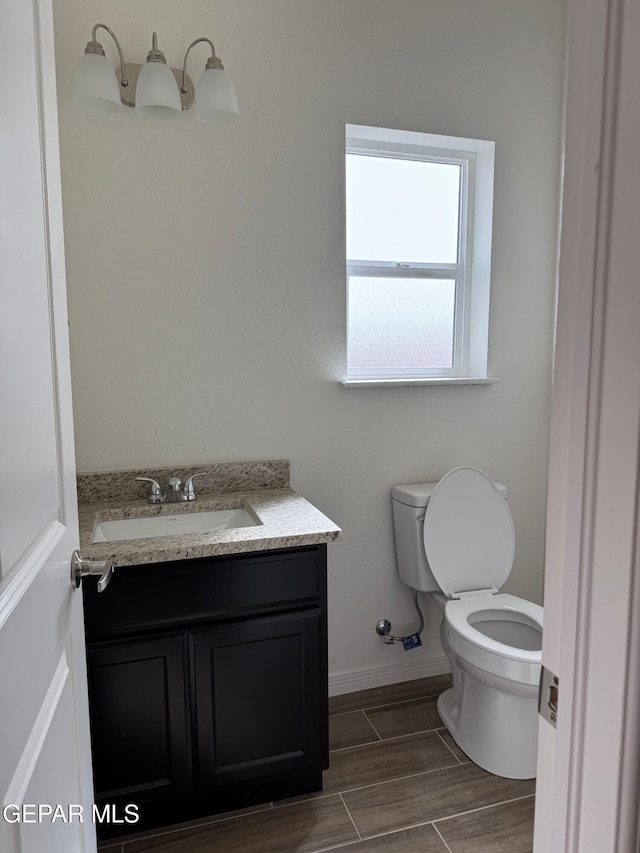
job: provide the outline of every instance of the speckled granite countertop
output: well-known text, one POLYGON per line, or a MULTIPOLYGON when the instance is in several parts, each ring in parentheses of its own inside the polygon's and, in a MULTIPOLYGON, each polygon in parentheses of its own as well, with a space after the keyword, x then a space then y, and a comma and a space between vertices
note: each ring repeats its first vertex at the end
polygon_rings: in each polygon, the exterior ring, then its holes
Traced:
POLYGON ((275 462, 225 463, 202 467, 106 472, 78 475, 80 550, 84 559, 113 560, 116 566, 129 566, 333 542, 341 536, 341 529, 304 498, 289 487, 289 467, 286 461, 279 460, 275 462), (207 532, 93 543, 94 531, 99 521, 197 512, 243 507, 259 523, 254 526, 207 532), (148 484, 135 481, 135 476, 151 476, 165 484, 168 476, 176 475, 184 479, 197 471, 207 471, 207 476, 195 481, 198 496, 195 501, 152 505, 139 495, 148 493, 148 484))

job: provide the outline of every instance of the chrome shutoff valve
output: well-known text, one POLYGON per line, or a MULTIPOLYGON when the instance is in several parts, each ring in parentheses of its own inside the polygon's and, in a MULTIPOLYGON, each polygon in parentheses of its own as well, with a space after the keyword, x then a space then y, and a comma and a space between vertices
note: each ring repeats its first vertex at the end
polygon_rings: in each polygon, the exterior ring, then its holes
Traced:
POLYGON ((394 644, 394 639, 390 636, 391 628, 391 623, 386 619, 382 619, 377 622, 376 627, 376 631, 379 635, 383 637, 385 644, 394 644))

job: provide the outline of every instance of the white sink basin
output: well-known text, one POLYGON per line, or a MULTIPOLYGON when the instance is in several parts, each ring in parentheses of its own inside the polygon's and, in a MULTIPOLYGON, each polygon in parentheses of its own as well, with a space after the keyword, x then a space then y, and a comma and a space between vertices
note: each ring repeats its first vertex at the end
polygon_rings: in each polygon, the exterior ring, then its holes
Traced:
POLYGON ((96 525, 93 542, 102 542, 165 536, 174 536, 198 533, 211 533, 221 530, 243 527, 255 526, 259 523, 243 508, 207 511, 101 521, 96 525))

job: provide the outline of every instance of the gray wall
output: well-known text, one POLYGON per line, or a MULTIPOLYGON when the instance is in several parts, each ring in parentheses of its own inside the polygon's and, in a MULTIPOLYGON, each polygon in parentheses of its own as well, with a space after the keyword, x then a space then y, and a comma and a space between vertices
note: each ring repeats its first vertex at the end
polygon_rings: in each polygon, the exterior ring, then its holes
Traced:
MULTIPOLYGON (((458 464, 477 465, 508 486, 517 535, 515 566, 505 590, 540 602, 542 593, 548 409, 552 352, 563 85, 564 4, 555 0, 357 0, 135 0, 54 0, 59 92, 77 462, 79 471, 280 457, 291 460, 293 485, 344 528, 344 540, 329 548, 330 654, 334 690, 434 671, 442 664, 435 609, 428 603, 424 649, 406 655, 400 647, 384 647, 372 630, 376 620, 386 615, 400 632, 414 627, 411 597, 395 576, 389 488, 396 483, 436 479, 458 464), (346 390, 338 384, 345 369, 344 123, 375 125, 496 140, 496 181, 489 370, 501 383, 485 386, 346 390), (109 118, 82 112, 69 105, 72 70, 97 20, 115 29, 130 61, 144 61, 154 28, 170 65, 178 65, 190 40, 209 35, 237 88, 242 116, 237 124, 216 130, 188 116, 177 122, 155 122, 137 117, 131 109, 109 118)), ((207 55, 202 45, 193 52, 190 70, 196 80, 207 55)), ((115 52, 104 32, 102 42, 115 65, 115 52)))

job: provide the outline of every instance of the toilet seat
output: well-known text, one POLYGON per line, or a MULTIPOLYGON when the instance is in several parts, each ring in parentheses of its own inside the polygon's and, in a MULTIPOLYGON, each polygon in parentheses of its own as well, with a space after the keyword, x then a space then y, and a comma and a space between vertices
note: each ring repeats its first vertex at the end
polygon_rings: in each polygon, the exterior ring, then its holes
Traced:
POLYGON ((483 610, 502 611, 514 616, 525 616, 523 622, 537 628, 542 632, 543 628, 543 608, 539 605, 521 598, 507 594, 498 594, 482 599, 461 599, 447 602, 445 606, 445 616, 451 627, 465 640, 480 649, 492 652, 513 660, 529 663, 539 663, 541 659, 541 649, 530 650, 507 644, 491 638, 476 628, 468 619, 483 610))
POLYGON ((542 649, 529 650, 502 643, 487 636, 470 624, 469 618, 485 610, 508 612, 525 618, 530 626, 543 630, 543 609, 540 605, 506 594, 489 596, 481 602, 477 600, 454 600, 446 602, 444 616, 444 628, 448 643, 460 658, 462 666, 470 664, 491 675, 525 686, 538 686, 542 660, 542 649))
POLYGON ((470 467, 459 467, 451 471, 439 481, 426 508, 423 532, 424 547, 431 570, 439 586, 449 598, 457 598, 463 593, 478 590, 498 590, 506 580, 512 568, 515 546, 515 532, 511 514, 505 499, 491 478, 481 470, 470 467))
POLYGON ((426 509, 423 535, 426 555, 435 579, 448 598, 444 611, 446 640, 462 661, 498 678, 533 686, 539 682, 542 648, 529 649, 493 638, 474 626, 487 620, 498 626, 499 634, 531 637, 531 631, 542 634, 543 610, 541 606, 515 596, 497 593, 510 574, 515 548, 515 533, 512 517, 505 498, 488 475, 476 468, 462 467, 450 471, 437 485, 426 509))

